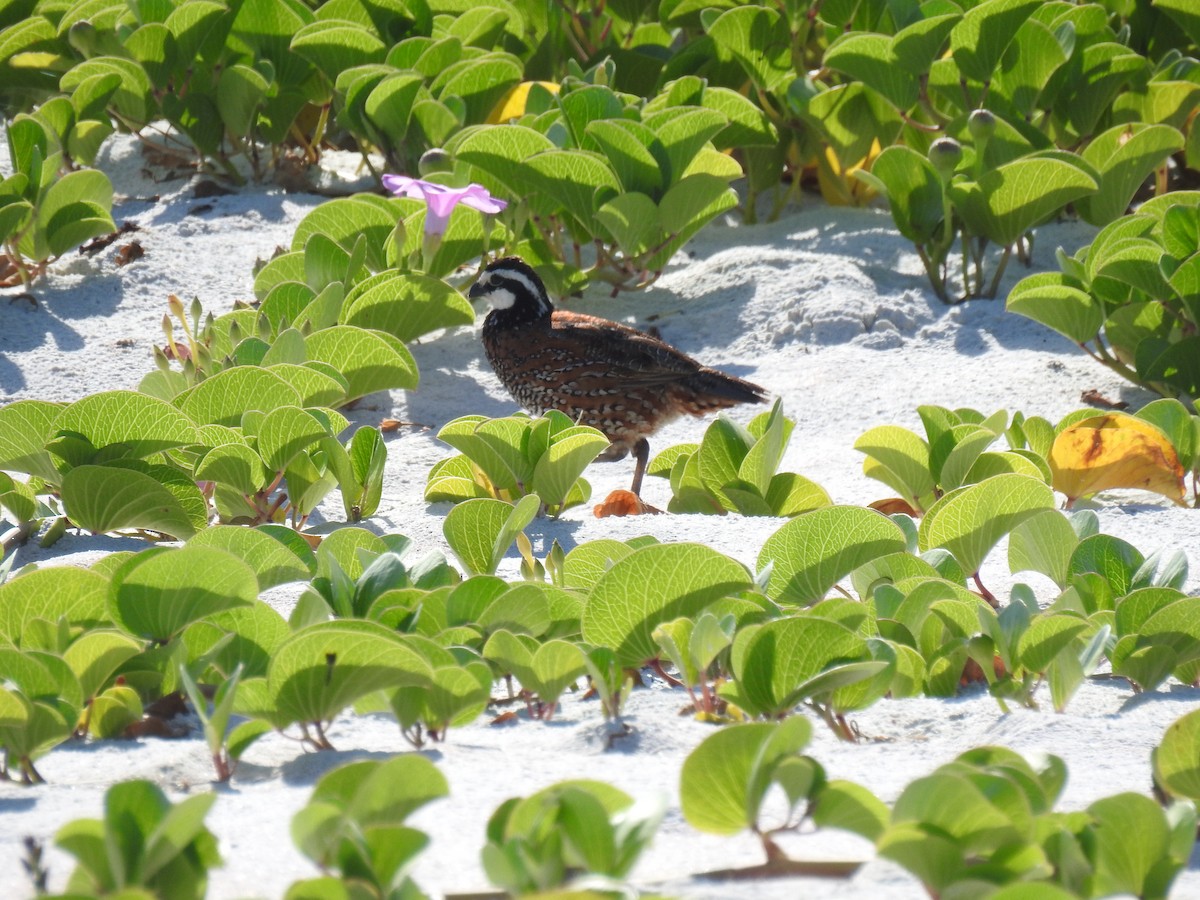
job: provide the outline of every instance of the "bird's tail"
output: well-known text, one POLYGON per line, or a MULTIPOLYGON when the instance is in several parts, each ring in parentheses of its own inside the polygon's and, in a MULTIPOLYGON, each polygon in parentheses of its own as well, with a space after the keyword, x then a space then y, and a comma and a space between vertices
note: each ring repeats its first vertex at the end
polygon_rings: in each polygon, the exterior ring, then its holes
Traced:
POLYGON ((770 395, 765 388, 740 378, 706 367, 696 374, 690 385, 697 393, 718 401, 727 401, 727 406, 742 403, 766 403, 770 395))

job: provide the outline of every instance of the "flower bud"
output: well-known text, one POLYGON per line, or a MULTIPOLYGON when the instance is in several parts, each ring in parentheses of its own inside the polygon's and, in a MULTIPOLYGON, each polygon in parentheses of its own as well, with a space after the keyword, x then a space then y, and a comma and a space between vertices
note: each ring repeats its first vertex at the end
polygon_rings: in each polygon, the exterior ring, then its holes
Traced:
POLYGON ((979 108, 972 111, 968 118, 968 129, 973 139, 977 142, 984 142, 994 134, 996 127, 996 118, 988 109, 979 108))
POLYGON ((963 150, 958 141, 949 137, 942 137, 934 141, 931 145, 928 152, 928 158, 938 172, 944 177, 949 177, 953 173, 963 158, 963 150))
POLYGON ((443 149, 434 147, 424 152, 418 162, 418 171, 422 177, 435 173, 452 171, 454 162, 452 156, 443 149))

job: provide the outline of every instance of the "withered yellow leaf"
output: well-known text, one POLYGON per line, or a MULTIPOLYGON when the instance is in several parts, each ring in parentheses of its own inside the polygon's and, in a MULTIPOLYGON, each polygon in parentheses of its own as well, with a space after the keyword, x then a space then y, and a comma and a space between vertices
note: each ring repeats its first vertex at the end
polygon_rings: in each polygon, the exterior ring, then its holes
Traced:
POLYGON ((501 124, 520 117, 525 113, 529 93, 534 84, 540 85, 552 93, 558 93, 560 87, 558 83, 541 81, 525 81, 516 85, 502 97, 496 104, 486 120, 487 124, 501 124))
POLYGON ((872 143, 866 157, 843 168, 832 148, 826 146, 824 154, 826 165, 817 167, 818 183, 823 199, 831 205, 850 205, 863 206, 876 196, 876 190, 865 182, 856 179, 853 173, 859 169, 867 168, 881 152, 880 142, 876 139, 872 143))
POLYGON ((1185 496, 1184 473, 1175 448, 1161 430, 1145 421, 1124 413, 1112 412, 1083 420, 1062 431, 1054 441, 1049 458, 1053 487, 1067 496, 1069 504, 1082 497, 1112 488, 1134 488, 1158 493, 1180 504, 1185 496))

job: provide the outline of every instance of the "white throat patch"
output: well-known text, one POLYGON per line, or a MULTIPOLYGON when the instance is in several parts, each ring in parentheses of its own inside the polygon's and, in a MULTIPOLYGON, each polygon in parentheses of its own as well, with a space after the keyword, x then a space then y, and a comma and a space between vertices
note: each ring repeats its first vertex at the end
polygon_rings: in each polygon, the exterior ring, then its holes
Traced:
POLYGON ((516 269, 502 268, 494 272, 484 275, 480 282, 486 287, 485 295, 492 308, 498 310, 507 310, 513 308, 517 300, 517 291, 523 291, 541 314, 547 314, 550 310, 544 298, 544 289, 533 278, 516 269), (494 279, 500 284, 493 284, 494 279))
POLYGON ((500 310, 506 310, 512 308, 515 302, 516 298, 513 292, 506 288, 502 287, 490 288, 486 296, 493 309, 500 310))

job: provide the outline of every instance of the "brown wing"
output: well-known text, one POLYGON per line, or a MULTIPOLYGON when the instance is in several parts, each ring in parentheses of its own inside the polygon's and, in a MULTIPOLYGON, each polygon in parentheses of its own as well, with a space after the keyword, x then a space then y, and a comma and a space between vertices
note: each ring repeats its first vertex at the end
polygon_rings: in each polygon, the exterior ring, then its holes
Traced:
POLYGON ((575 383, 583 390, 611 388, 615 382, 629 395, 645 391, 669 392, 681 408, 699 415, 705 408, 725 408, 733 404, 765 402, 768 394, 763 388, 706 366, 660 340, 623 324, 579 313, 555 311, 550 331, 572 345, 572 352, 589 363, 577 368, 573 375, 575 383))
POLYGON ((594 375, 586 376, 601 379, 618 379, 626 390, 660 387, 679 382, 697 374, 703 368, 700 363, 658 339, 625 325, 589 315, 560 310, 553 313, 552 332, 557 339, 570 342, 576 349, 579 358, 595 362, 594 375))

